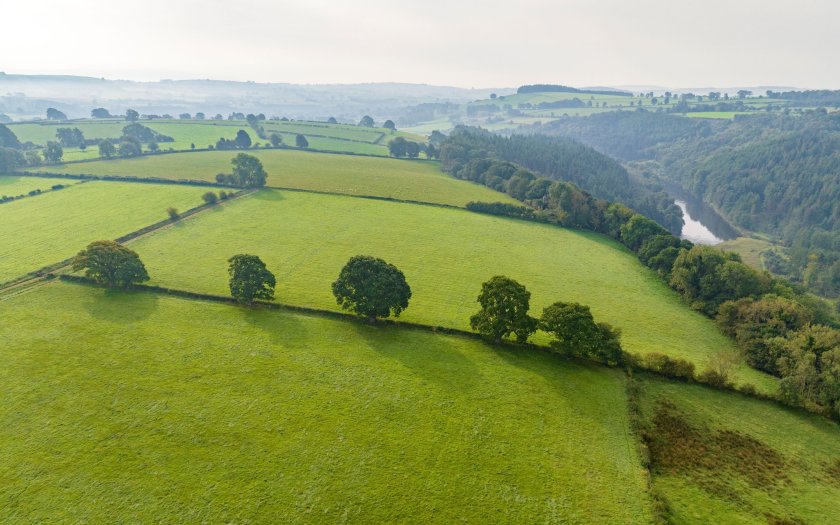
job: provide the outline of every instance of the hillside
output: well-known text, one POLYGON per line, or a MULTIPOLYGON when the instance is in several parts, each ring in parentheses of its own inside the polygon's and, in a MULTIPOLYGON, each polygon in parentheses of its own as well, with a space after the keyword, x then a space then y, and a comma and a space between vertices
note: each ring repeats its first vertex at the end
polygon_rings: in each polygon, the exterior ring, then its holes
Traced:
POLYGON ((167 517, 197 522, 274 522, 279 515, 290 522, 444 523, 493 521, 510 523, 547 522, 649 523, 650 505, 625 411, 626 400, 621 372, 569 362, 550 355, 499 349, 468 339, 290 314, 176 299, 147 293, 117 294, 75 285, 55 284, 0 303, 0 350, 3 403, 0 407, 0 518, 6 523, 49 521, 154 521, 167 517))
POLYGON ((817 112, 799 116, 759 115, 741 118, 729 123, 699 123, 672 116, 641 112, 617 112, 587 118, 567 119, 546 125, 535 131, 574 138, 624 160, 655 160, 658 166, 653 170, 663 181, 676 184, 713 206, 728 220, 742 229, 770 236, 790 247, 788 270, 775 266, 776 271, 803 283, 822 295, 837 296, 840 292, 840 186, 837 175, 840 171, 840 118, 835 114, 824 115, 817 112))

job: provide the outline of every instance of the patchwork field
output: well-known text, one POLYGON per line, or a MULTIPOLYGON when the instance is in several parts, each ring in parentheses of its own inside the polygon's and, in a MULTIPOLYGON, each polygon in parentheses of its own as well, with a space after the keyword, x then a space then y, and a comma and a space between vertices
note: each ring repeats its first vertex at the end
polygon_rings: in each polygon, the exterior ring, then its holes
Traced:
POLYGON ((183 211, 201 204, 201 196, 207 188, 184 186, 97 182, 74 185, 58 191, 10 202, 0 205, 0 274, 0 283, 73 256, 91 241, 115 238, 167 218, 168 206, 183 211))
POLYGON ((0 519, 5 523, 60 522, 144 522, 169 521, 220 523, 283 522, 296 523, 649 523, 650 503, 626 415, 623 379, 621 372, 571 363, 545 353, 497 349, 469 339, 179 299, 147 293, 112 293, 84 286, 54 283, 0 303, 0 395, 0 519))
MULTIPOLYGON (((331 192, 353 195, 368 195, 462 206, 471 201, 496 201, 516 203, 511 197, 479 185, 455 179, 442 173, 437 163, 426 161, 415 161, 317 153, 292 150, 253 150, 248 152, 261 160, 268 174, 268 186, 331 192)), ((231 171, 230 161, 238 153, 227 151, 172 154, 75 164, 34 169, 74 174, 145 177, 215 181, 216 174, 231 171)))
POLYGON ((771 403, 701 387, 647 378, 644 382, 642 399, 654 444, 651 449, 653 459, 654 485, 669 500, 675 523, 694 524, 725 523, 805 523, 822 524, 835 523, 840 513, 840 427, 822 418, 783 408, 771 403))
MULTIPOLYGON (((393 137, 402 136, 410 140, 425 142, 425 138, 421 135, 378 128, 369 128, 343 124, 328 124, 324 122, 290 121, 262 121, 262 125, 268 135, 275 132, 282 136, 285 144, 294 146, 296 134, 305 134, 311 148, 324 150, 388 156, 387 142, 393 137)), ((240 129, 247 131, 254 142, 265 144, 266 140, 259 138, 254 130, 244 121, 186 120, 141 120, 140 123, 164 135, 172 137, 174 142, 159 143, 160 149, 189 150, 194 146, 200 149, 213 145, 221 138, 232 139, 240 129)), ((109 120, 99 121, 81 120, 65 122, 46 122, 11 124, 10 128, 22 142, 30 141, 41 146, 56 139, 56 129, 64 127, 79 128, 87 139, 119 138, 126 121, 109 120)), ((84 150, 76 148, 65 148, 64 161, 98 158, 98 150, 94 145, 84 150)))
POLYGON ((25 195, 34 190, 39 190, 43 191, 48 190, 55 185, 73 185, 79 181, 73 180, 54 178, 7 176, 0 176, 0 197, 4 196, 15 197, 21 195, 25 195))
MULTIPOLYGON (((238 253, 258 254, 278 278, 277 297, 282 302, 337 310, 330 286, 349 257, 359 254, 377 255, 402 268, 414 294, 403 319, 428 324, 468 329, 468 317, 477 310, 476 298, 482 282, 499 273, 518 280, 532 291, 532 311, 538 316, 542 308, 558 300, 581 302, 590 305, 596 318, 622 328, 625 347, 634 353, 660 352, 693 360, 701 370, 714 353, 733 350, 733 344, 717 330, 712 321, 687 308, 674 293, 630 253, 603 236, 457 210, 334 196, 267 190, 224 206, 223 212, 204 215, 131 244, 145 262, 154 283, 170 287, 227 295, 227 258, 238 253)), ((769 377, 743 366, 736 377, 766 389, 775 388, 769 377)))

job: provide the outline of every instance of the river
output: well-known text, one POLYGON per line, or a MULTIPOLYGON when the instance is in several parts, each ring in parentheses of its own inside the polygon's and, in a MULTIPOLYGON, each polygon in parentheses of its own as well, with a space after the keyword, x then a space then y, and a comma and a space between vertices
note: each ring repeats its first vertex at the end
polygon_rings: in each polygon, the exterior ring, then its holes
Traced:
POLYGON ((684 223, 681 233, 681 237, 697 244, 716 245, 726 240, 734 239, 740 235, 731 225, 709 206, 700 200, 693 197, 676 186, 666 188, 673 197, 676 205, 682 210, 684 223))

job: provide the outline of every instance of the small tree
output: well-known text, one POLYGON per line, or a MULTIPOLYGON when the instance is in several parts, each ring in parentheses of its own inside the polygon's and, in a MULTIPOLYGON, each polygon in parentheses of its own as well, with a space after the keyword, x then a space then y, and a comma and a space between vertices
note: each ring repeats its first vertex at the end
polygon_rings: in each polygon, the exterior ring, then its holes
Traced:
POLYGON ((392 120, 386 120, 382 127, 388 129, 392 130, 396 130, 396 128, 395 124, 392 120))
POLYGON ((240 149, 247 149, 251 147, 252 141, 249 134, 243 130, 238 130, 237 134, 234 140, 235 146, 240 149))
POLYGON ((233 170, 232 176, 234 183, 242 187, 260 187, 265 186, 267 175, 260 160, 255 156, 242 153, 238 153, 232 160, 233 170))
POLYGON ((283 139, 281 135, 277 133, 272 133, 269 137, 270 144, 274 147, 278 147, 283 143, 283 139))
POLYGON ((86 249, 81 251, 75 258, 73 262, 73 271, 85 270, 85 275, 97 282, 112 288, 120 287, 125 289, 132 284, 146 281, 150 278, 145 268, 137 253, 114 241, 106 240, 92 242, 86 249))
POLYGON ((405 157, 407 153, 407 146, 408 142, 405 138, 401 137, 397 137, 388 142, 389 153, 395 157, 405 157))
POLYGON ((50 163, 56 163, 60 162, 63 156, 63 149, 59 143, 53 141, 49 141, 44 149, 43 155, 46 161, 50 163))
POLYGON ((297 134, 296 137, 296 147, 304 149, 309 147, 309 145, 308 141, 306 138, 303 134, 297 134))
POLYGON ((105 158, 110 158, 117 154, 116 148, 113 143, 107 140, 103 140, 98 144, 99 153, 100 157, 105 158))
POLYGON ((170 220, 176 220, 180 217, 179 213, 177 209, 173 207, 169 207, 166 211, 168 216, 169 216, 170 220))
POLYGON ((230 276, 229 285, 231 294, 239 303, 252 304, 256 299, 273 300, 276 281, 275 276, 267 269, 265 263, 256 255, 238 254, 230 258, 228 271, 230 276))
POLYGON ((473 330, 497 342, 514 333, 518 342, 525 342, 528 338, 537 328, 537 321, 528 315, 530 294, 523 285, 505 276, 495 276, 482 285, 482 290, 477 299, 481 306, 481 310, 470 318, 470 324, 473 330))
POLYGON ((375 123, 372 117, 371 117, 367 115, 363 116, 358 125, 360 126, 367 127, 373 127, 375 123))
POLYGON ((136 122, 139 118, 139 113, 136 111, 132 109, 128 109, 126 112, 125 117, 126 121, 133 122, 131 123, 136 122))
POLYGON ((218 201, 219 197, 215 193, 211 191, 212 192, 207 192, 203 194, 202 198, 206 204, 211 204, 209 205, 216 204, 218 201))
POLYGON ((397 318, 406 307, 411 296, 411 290, 402 272, 393 265, 379 258, 360 255, 352 257, 342 269, 337 280, 332 285, 332 290, 337 302, 343 309, 352 311, 374 323, 377 317, 388 317, 392 314, 397 318))

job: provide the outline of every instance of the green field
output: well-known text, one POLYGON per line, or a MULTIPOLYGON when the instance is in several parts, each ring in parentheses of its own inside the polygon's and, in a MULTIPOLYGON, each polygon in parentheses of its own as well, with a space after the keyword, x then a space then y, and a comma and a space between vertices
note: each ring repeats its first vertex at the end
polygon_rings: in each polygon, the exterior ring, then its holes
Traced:
MULTIPOLYGON (((398 131, 393 133, 389 130, 381 128, 369 128, 343 124, 329 124, 322 122, 290 121, 262 121, 266 134, 277 132, 282 136, 285 144, 294 146, 297 133, 306 135, 310 148, 324 150, 388 156, 387 141, 394 137, 399 136, 425 143, 425 138, 421 135, 398 131)), ((222 138, 233 139, 240 128, 249 133, 253 142, 264 144, 268 141, 260 139, 245 121, 185 120, 162 120, 141 120, 140 123, 162 134, 173 138, 175 142, 163 142, 158 145, 163 150, 190 150, 194 144, 197 149, 208 148, 222 138)), ((75 120, 61 123, 49 122, 12 124, 10 128, 22 142, 30 141, 41 146, 56 139, 56 130, 62 127, 79 128, 88 139, 119 138, 127 122, 112 120, 95 121, 91 120, 75 120)), ((98 158, 98 149, 93 145, 84 150, 73 148, 65 148, 64 161, 70 161, 98 158)))
POLYGON ((623 375, 617 371, 575 364, 541 352, 499 349, 464 338, 172 298, 148 293, 112 293, 84 286, 55 283, 0 303, 0 394, 0 519, 5 523, 67 522, 300 523, 650 523, 650 504, 626 413, 623 375))
POLYGON ((759 270, 764 270, 761 258, 761 253, 767 250, 773 248, 773 244, 767 241, 748 237, 738 237, 738 238, 724 242, 718 245, 719 248, 739 254, 744 262, 759 270))
MULTIPOLYGON (((712 321, 689 309, 655 274, 641 265, 632 254, 601 235, 450 209, 367 200, 347 197, 267 190, 226 205, 221 213, 207 214, 131 244, 145 262, 154 283, 175 288, 227 295, 227 258, 238 253, 259 254, 278 278, 277 297, 282 302, 337 310, 329 285, 352 255, 367 254, 381 257, 403 269, 414 294, 404 319, 421 323, 467 329, 469 316, 477 310, 476 298, 482 282, 497 274, 505 274, 525 284, 533 292, 532 309, 537 316, 545 306, 559 300, 590 304, 595 317, 623 329, 625 349, 637 353, 660 352, 693 360, 702 370, 711 354, 733 350, 733 343, 719 332, 712 321)), ((773 388, 769 377, 743 366, 737 377, 765 388, 773 388)))
POLYGON ((87 182, 54 192, 10 202, 0 205, 0 274, 0 283, 73 256, 91 241, 118 237, 167 218, 166 209, 171 206, 183 211, 201 204, 201 196, 207 188, 187 186, 94 182, 87 182))
POLYGON ((7 176, 0 176, 0 197, 4 196, 15 197, 21 195, 25 195, 34 190, 39 190, 43 191, 48 190, 55 185, 73 185, 79 181, 73 180, 54 178, 7 176))
POLYGON ((651 379, 644 381, 643 404, 652 433, 670 442, 654 449, 654 486, 666 496, 673 510, 674 522, 684 524, 737 523, 741 524, 790 523, 833 524, 840 515, 840 427, 822 418, 743 396, 702 387, 651 379))
MULTIPOLYGON (((262 161, 268 174, 268 186, 322 191, 354 195, 368 195, 462 206, 471 201, 498 201, 516 203, 511 197, 479 185, 455 179, 442 173, 437 163, 426 161, 414 161, 334 154, 327 154, 290 150, 249 151, 262 161)), ((75 174, 108 175, 215 181, 215 174, 231 171, 230 161, 238 152, 218 151, 211 152, 184 153, 83 163, 44 168, 36 168, 32 171, 50 171, 75 174)))

